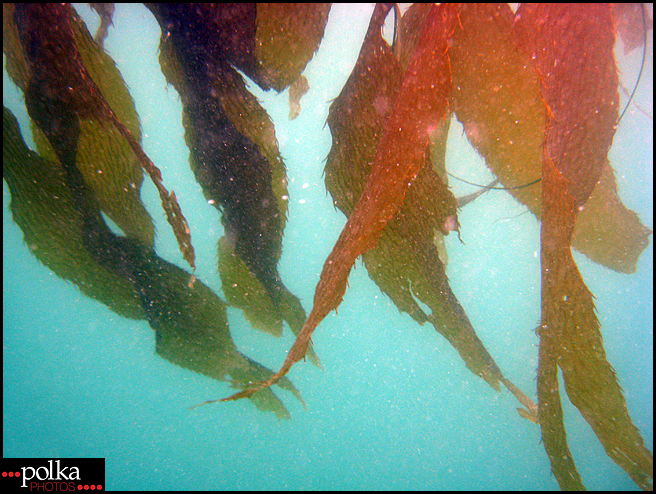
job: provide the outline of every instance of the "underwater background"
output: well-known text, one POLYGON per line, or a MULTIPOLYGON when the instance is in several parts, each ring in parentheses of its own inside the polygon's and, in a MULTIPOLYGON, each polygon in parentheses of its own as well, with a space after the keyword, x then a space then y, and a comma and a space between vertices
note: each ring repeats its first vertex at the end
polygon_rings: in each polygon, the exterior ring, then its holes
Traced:
MULTIPOLYGON (((273 414, 261 413, 247 400, 209 405, 192 410, 188 407, 233 393, 230 386, 176 366, 155 355, 155 334, 146 321, 124 320, 103 305, 83 296, 75 285, 58 278, 31 255, 9 211, 10 193, 3 181, 3 456, 8 457, 106 457, 106 489, 558 489, 540 438, 540 428, 517 415, 515 399, 506 391, 497 393, 468 370, 456 352, 430 325, 419 326, 380 292, 358 260, 342 305, 322 322, 312 338, 324 370, 301 362, 288 374, 309 405, 306 410, 288 393, 278 391, 292 415, 292 421, 279 421, 273 414)), ((534 399, 540 307, 539 222, 505 191, 489 191, 459 212, 463 244, 454 234, 447 237, 449 280, 481 339, 506 376, 534 399)), ((311 89, 301 100, 301 116, 290 122, 287 92, 253 90, 273 120, 289 180, 289 212, 279 269, 285 283, 309 311, 321 269, 346 220, 326 192, 322 172, 332 139, 325 123, 330 102, 338 95, 357 58, 373 6, 334 5, 318 52, 305 70, 311 89)), ((157 60, 160 28, 144 6, 118 4, 105 46, 116 62, 134 98, 141 120, 144 150, 163 173, 165 186, 174 191, 189 223, 197 258, 197 277, 220 295, 221 285, 216 267, 216 245, 223 232, 216 210, 206 202, 188 164, 189 153, 183 139, 182 108, 177 92, 166 84, 157 60)), ((608 359, 615 369, 634 422, 653 451, 653 248, 651 244, 640 257, 637 273, 625 276, 595 264, 575 251, 574 258, 595 300, 608 359)), ((610 153, 622 200, 648 226, 653 228, 653 120, 631 106, 620 123, 610 153)), ((563 398, 569 444, 586 487, 590 489, 637 489, 630 477, 607 457, 600 443, 576 409, 563 398)), ((294 339, 288 330, 281 339, 253 330, 238 309, 228 308, 230 331, 239 351, 272 369, 278 369, 294 339)), ((475 183, 488 183, 492 177, 453 119, 447 159, 448 170, 475 183)), ((161 257, 184 267, 152 182, 145 180, 141 195, 157 226, 156 250, 161 257)), ((653 115, 653 38, 649 31, 645 69, 634 100, 653 115)), ((22 98, 3 72, 3 102, 17 117, 29 145, 31 136, 22 98)), ((625 55, 620 47, 615 50, 622 82, 631 90, 639 73, 641 49, 625 55)), ((85 6, 75 6, 94 33, 99 19, 85 6)), ((477 189, 454 181, 450 183, 457 197, 477 189)), ((629 99, 620 92, 622 109, 629 99)))

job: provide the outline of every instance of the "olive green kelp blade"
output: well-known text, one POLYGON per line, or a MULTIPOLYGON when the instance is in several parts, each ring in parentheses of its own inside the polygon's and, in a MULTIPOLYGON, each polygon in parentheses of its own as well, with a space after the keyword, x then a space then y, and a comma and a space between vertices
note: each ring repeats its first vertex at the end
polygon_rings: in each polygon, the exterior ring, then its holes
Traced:
POLYGON ((161 172, 147 156, 139 143, 138 122, 132 101, 113 63, 92 40, 69 4, 14 4, 15 13, 9 8, 2 10, 7 36, 14 40, 4 46, 16 51, 7 56, 13 58, 12 67, 17 83, 23 91, 28 112, 40 130, 44 132, 58 159, 76 163, 75 167, 90 184, 97 184, 98 192, 93 195, 95 201, 103 198, 103 207, 130 236, 140 239, 147 244, 153 244, 153 229, 149 217, 140 202, 138 192, 141 176, 134 166, 136 161, 146 170, 159 193, 167 219, 172 228, 183 257, 193 268, 195 258, 188 225, 173 193, 169 192, 163 184, 161 172), (88 155, 78 164, 78 151, 87 139, 80 140, 82 130, 91 144, 88 155), (104 96, 101 86, 110 94, 126 122, 121 119, 104 96), (104 141, 107 146, 97 147, 93 141, 104 141), (109 180, 97 179, 97 175, 106 175, 109 180))
POLYGON ((297 80, 316 51, 323 36, 331 5, 327 3, 307 3, 303 4, 285 3, 262 3, 257 5, 257 24, 255 48, 260 71, 267 82, 276 90, 280 92, 297 80))
POLYGON ((65 182, 64 173, 58 161, 46 160, 28 149, 23 140, 16 119, 8 109, 3 108, 3 177, 9 188, 11 195, 10 209, 14 220, 23 232, 26 245, 38 259, 60 277, 76 284, 85 295, 99 301, 120 315, 134 319, 143 319, 145 316, 137 294, 129 281, 108 271, 97 264, 82 243, 82 221, 72 201, 65 182))
MULTIPOLYGON (((103 212, 115 222, 127 236, 131 236, 152 245, 154 234, 154 227, 148 213, 141 202, 139 194, 143 180, 143 172, 140 164, 127 142, 114 127, 90 119, 81 123, 81 133, 78 145, 77 165, 84 175, 85 181, 92 189, 103 212)), ((78 48, 84 65, 118 118, 130 130, 137 142, 141 142, 141 134, 139 118, 134 102, 122 77, 111 57, 93 41, 84 24, 77 16, 72 24, 78 48)), ((41 134, 41 139, 35 138, 38 153, 45 157, 50 156, 43 151, 42 144, 49 146, 41 134)))
MULTIPOLYGON (((88 185, 92 188, 101 208, 126 234, 152 245, 154 240, 154 228, 151 218, 141 202, 139 194, 143 180, 143 174, 140 164, 126 141, 115 128, 90 117, 81 122, 81 134, 78 146, 77 163, 88 185)), ((85 66, 118 117, 126 126, 139 143, 141 139, 139 119, 134 104, 123 79, 110 56, 94 43, 84 23, 75 15, 71 21, 76 43, 85 66)), ((29 79, 29 70, 21 49, 13 19, 14 11, 12 4, 4 4, 5 28, 5 52, 8 62, 8 75, 25 92, 29 79)), ((34 138, 39 155, 50 160, 57 160, 56 155, 42 132, 33 124, 34 138)))
MULTIPOLYGON (((24 233, 25 241, 31 252, 57 275, 74 283, 88 296, 101 302, 120 315, 135 319, 148 319, 156 334, 156 352, 176 364, 219 380, 230 376, 234 386, 241 387, 268 377, 273 373, 237 351, 229 333, 224 303, 214 293, 184 270, 159 258, 150 247, 137 241, 122 255, 112 257, 112 242, 129 241, 124 237, 110 237, 102 250, 104 256, 102 261, 85 247, 85 226, 80 213, 74 205, 64 173, 58 161, 50 161, 40 157, 25 146, 15 117, 5 108, 3 112, 3 176, 10 190, 12 216, 24 233), (131 272, 129 279, 118 273, 131 272)), ((279 418, 289 418, 289 414, 280 400, 271 392, 252 399, 261 410, 274 412, 279 418)), ((298 392, 289 381, 278 383, 302 401, 298 392)))

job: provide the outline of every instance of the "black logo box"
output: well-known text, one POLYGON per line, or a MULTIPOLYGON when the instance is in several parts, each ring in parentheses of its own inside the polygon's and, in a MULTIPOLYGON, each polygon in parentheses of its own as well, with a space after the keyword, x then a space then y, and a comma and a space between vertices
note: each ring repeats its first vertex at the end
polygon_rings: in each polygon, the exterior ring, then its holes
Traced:
POLYGON ((44 483, 56 483, 57 486, 51 485, 46 487, 55 487, 57 491, 46 489, 50 492, 75 489, 79 486, 84 490, 105 490, 105 458, 2 458, 2 476, 0 482, 3 487, 14 487, 43 492, 44 483), (61 484, 73 484, 65 486, 61 484))

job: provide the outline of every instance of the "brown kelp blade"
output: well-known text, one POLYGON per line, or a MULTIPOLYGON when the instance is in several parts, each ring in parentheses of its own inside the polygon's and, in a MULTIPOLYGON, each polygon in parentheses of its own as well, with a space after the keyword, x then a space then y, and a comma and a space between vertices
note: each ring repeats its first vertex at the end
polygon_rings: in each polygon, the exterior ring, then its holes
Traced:
MULTIPOLYGON (((515 16, 508 4, 467 3, 459 6, 459 20, 449 52, 453 79, 452 107, 471 144, 485 160, 486 164, 512 196, 526 206, 540 220, 542 211, 541 182, 534 182, 541 177, 542 151, 546 131, 545 120, 548 109, 540 96, 540 78, 533 68, 528 53, 517 49, 512 33, 515 16)), ((648 244, 651 230, 643 225, 638 216, 624 205, 617 192, 617 185, 612 168, 608 162, 603 168, 601 176, 583 210, 578 213, 572 242, 572 246, 595 262, 622 273, 635 273, 640 256, 648 244)), ((641 17, 639 28, 635 32, 643 32, 641 17)))
MULTIPOLYGON (((401 311, 407 313, 419 324, 430 323, 458 352, 468 369, 499 392, 503 375, 477 335, 464 310, 450 287, 443 261, 443 254, 435 244, 436 235, 442 236, 456 226, 457 201, 446 185, 446 152, 450 118, 446 117, 431 131, 429 148, 426 153, 426 164, 422 166, 413 181, 396 216, 387 223, 375 247, 362 254, 362 260, 370 277, 401 311)), ((405 69, 410 63, 431 8, 430 4, 415 4, 404 13, 402 33, 416 33, 415 38, 399 37, 399 43, 403 57, 399 61, 381 34, 380 24, 375 24, 373 16, 355 67, 337 99, 331 104, 328 120, 333 142, 325 167, 325 182, 335 204, 347 217, 351 216, 369 178, 379 144, 402 88, 405 69)), ((477 193, 464 199, 470 202, 477 193)))
POLYGON ((554 474, 563 490, 584 489, 567 442, 557 376, 558 367, 562 370, 567 395, 592 428, 608 454, 642 489, 652 489, 653 458, 638 430, 631 421, 622 392, 613 369, 606 358, 592 294, 585 284, 571 254, 572 237, 577 218, 601 177, 612 142, 619 113, 618 80, 613 52, 614 26, 609 5, 522 5, 518 11, 515 26, 518 44, 530 55, 541 82, 541 91, 547 111, 547 123, 542 162, 542 224, 541 228, 542 306, 538 376, 539 417, 543 440, 554 474))
POLYGON ((160 61, 165 77, 178 91, 182 102, 185 139, 189 148, 191 168, 207 199, 220 213, 226 234, 219 246, 219 272, 228 302, 241 309, 253 326, 276 335, 282 334, 283 321, 287 322, 294 333, 299 334, 307 315, 300 302, 285 286, 278 271, 288 200, 287 181, 284 163, 280 155, 273 122, 256 98, 246 87, 245 79, 237 71, 242 71, 263 88, 275 87, 279 90, 298 77, 318 45, 327 15, 327 6, 290 7, 236 4, 208 4, 201 7, 187 4, 152 4, 151 9, 162 29, 160 61), (284 64, 280 59, 283 53, 271 44, 296 48, 284 51, 284 64), (310 29, 315 35, 306 37, 299 25, 310 29), (259 47, 262 58, 254 58, 254 45, 259 47), (283 39, 303 37, 302 44, 283 39), (275 70, 267 70, 268 64, 276 60, 275 70), (300 11, 311 13, 310 17, 299 16, 300 11))
MULTIPOLYGON (((158 191, 169 223, 172 227, 184 259, 195 269, 195 256, 191 240, 189 227, 174 194, 169 192, 163 184, 160 171, 147 156, 130 130, 119 120, 86 68, 76 42, 71 22, 73 15, 72 7, 65 4, 17 4, 15 17, 24 53, 30 68, 30 76, 25 90, 27 109, 40 127, 42 122, 38 122, 39 105, 59 105, 70 114, 70 119, 93 119, 102 122, 111 122, 119 133, 124 137, 143 168, 150 176, 158 191)), ((45 132, 61 161, 62 143, 53 143, 53 136, 45 132)), ((73 136, 62 136, 69 139, 73 136)))
POLYGON ((395 216, 402 204, 409 186, 419 171, 424 161, 430 128, 444 118, 447 106, 447 98, 451 88, 450 70, 447 54, 447 36, 452 30, 456 19, 453 7, 447 5, 433 6, 423 31, 416 55, 407 72, 396 107, 385 128, 369 179, 361 197, 325 264, 315 293, 313 309, 279 371, 270 379, 253 388, 235 394, 224 400, 232 400, 250 396, 261 389, 270 386, 287 373, 291 367, 305 356, 314 330, 327 314, 339 305, 346 290, 348 275, 357 257, 375 246, 386 224, 395 216))

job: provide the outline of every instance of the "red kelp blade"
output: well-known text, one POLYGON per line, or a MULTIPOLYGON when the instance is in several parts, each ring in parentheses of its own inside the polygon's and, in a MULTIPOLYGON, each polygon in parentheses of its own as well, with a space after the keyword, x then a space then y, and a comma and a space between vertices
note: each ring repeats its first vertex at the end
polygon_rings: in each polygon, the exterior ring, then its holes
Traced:
POLYGON ((557 376, 558 366, 562 371, 566 390, 570 399, 593 429, 608 454, 643 489, 651 489, 653 474, 653 459, 637 429, 631 421, 622 392, 612 367, 606 358, 592 295, 582 279, 571 253, 572 236, 577 217, 600 178, 612 141, 618 116, 617 72, 613 56, 614 30, 610 5, 578 5, 545 4, 541 5, 522 5, 517 13, 515 25, 518 43, 531 57, 541 80, 540 90, 547 110, 547 127, 542 164, 542 226, 541 230, 542 308, 538 377, 539 419, 544 444, 552 465, 552 470, 562 489, 584 489, 567 444, 557 376))
POLYGON ((290 370, 293 364, 303 359, 308 349, 312 332, 330 311, 338 307, 345 292, 349 272, 357 257, 375 246, 387 222, 395 216, 403 202, 406 191, 422 166, 430 128, 444 117, 451 88, 450 68, 447 53, 447 37, 452 32, 456 19, 454 7, 446 5, 432 6, 431 13, 422 33, 415 57, 406 74, 398 101, 393 113, 385 128, 366 187, 325 264, 315 294, 313 309, 277 375, 255 387, 230 396, 223 401, 247 397, 258 391, 275 383, 290 370))
MULTIPOLYGON (((464 310, 451 290, 439 250, 435 244, 436 232, 444 233, 449 225, 456 226, 457 202, 441 178, 446 172, 446 149, 450 118, 445 117, 431 134, 427 160, 413 181, 396 216, 387 223, 375 247, 362 254, 362 260, 371 278, 402 312, 408 313, 418 324, 430 323, 458 352, 468 369, 498 390, 503 378, 501 371, 478 337, 464 310)), ((376 8, 356 64, 340 94, 331 105, 327 122, 330 128, 333 142, 325 167, 326 188, 333 198, 335 204, 347 217, 351 216, 366 186, 386 124, 399 98, 406 70, 411 63, 425 23, 432 8, 430 4, 416 4, 404 13, 398 41, 402 56, 399 61, 380 32, 385 13, 380 7, 376 8)), ((452 70, 454 45, 450 42, 449 55, 452 70)))
MULTIPOLYGON (((453 35, 449 51, 453 82, 452 106, 472 145, 485 160, 486 164, 513 196, 540 220, 542 207, 542 184, 534 181, 541 176, 543 145, 547 131, 545 124, 547 108, 541 98, 540 79, 530 62, 530 55, 523 50, 517 50, 512 29, 515 15, 507 4, 468 3, 460 5, 458 26, 453 35)), ((601 176, 584 208, 577 217, 572 246, 595 262, 622 273, 634 273, 640 256, 648 244, 651 230, 642 225, 638 216, 624 205, 618 195, 615 177, 609 162, 602 169, 601 176)))

